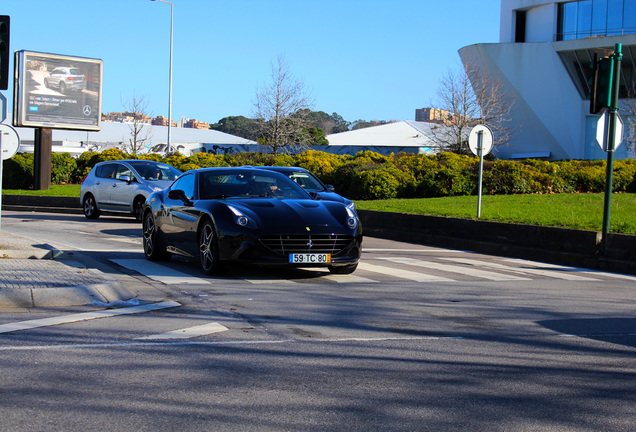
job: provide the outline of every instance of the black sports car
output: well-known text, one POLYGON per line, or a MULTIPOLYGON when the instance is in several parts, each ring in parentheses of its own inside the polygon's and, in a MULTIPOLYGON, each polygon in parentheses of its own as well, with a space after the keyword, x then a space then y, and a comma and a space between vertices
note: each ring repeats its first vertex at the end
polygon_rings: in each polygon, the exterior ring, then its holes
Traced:
POLYGON ((175 254, 198 258, 205 274, 223 274, 231 264, 277 265, 295 267, 327 267, 332 273, 349 274, 356 270, 361 254, 362 229, 356 213, 342 203, 320 199, 319 195, 312 195, 280 172, 249 167, 239 168, 206 168, 189 171, 182 175, 168 188, 151 194, 147 199, 143 217, 143 245, 146 258, 150 260, 166 259, 175 254))

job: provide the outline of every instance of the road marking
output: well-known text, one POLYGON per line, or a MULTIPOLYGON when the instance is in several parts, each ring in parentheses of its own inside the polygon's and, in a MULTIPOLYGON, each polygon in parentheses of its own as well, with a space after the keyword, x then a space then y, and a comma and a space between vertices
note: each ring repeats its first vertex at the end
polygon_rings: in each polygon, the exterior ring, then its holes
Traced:
POLYGON ((320 279, 324 279, 338 283, 375 283, 379 281, 351 274, 331 274, 321 268, 301 268, 303 271, 319 273, 325 273, 319 277, 320 279))
POLYGON ((74 314, 56 317, 24 321, 0 325, 0 333, 6 333, 56 325, 72 323, 121 315, 143 313, 156 310, 181 306, 180 302, 168 301, 167 302, 153 303, 125 308, 104 310, 74 314))
POLYGON ((580 281, 597 281, 600 279, 575 275, 567 272, 554 270, 545 270, 537 268, 521 267, 515 267, 496 263, 471 259, 457 258, 442 258, 442 259, 456 262, 501 270, 548 277, 565 280, 580 281))
POLYGON ((135 340, 155 340, 178 339, 186 339, 227 331, 230 329, 216 322, 171 331, 137 338, 135 340))
POLYGON ((173 284, 211 284, 209 280, 189 275, 189 274, 178 271, 157 263, 151 262, 145 259, 111 259, 110 261, 128 269, 136 271, 145 276, 168 285, 173 284))
POLYGON ((455 280, 447 278, 400 269, 384 266, 372 264, 365 262, 360 262, 357 269, 379 273, 404 279, 406 279, 418 282, 451 282, 455 280))
POLYGON ((477 269, 466 266, 449 265, 437 262, 428 262, 405 257, 385 257, 380 259, 387 260, 393 262, 400 263, 453 273, 458 273, 469 276, 495 281, 531 280, 524 277, 510 275, 477 269))
POLYGON ((381 248, 363 248, 363 253, 366 252, 424 252, 447 253, 463 253, 464 251, 457 250, 441 249, 403 249, 381 248))
POLYGON ((505 261, 515 263, 522 265, 530 265, 538 267, 569 272, 583 273, 586 274, 602 276, 619 279, 634 281, 636 281, 636 277, 634 276, 626 275, 618 273, 612 273, 578 267, 573 267, 553 264, 545 263, 540 263, 526 260, 510 258, 511 259, 502 259, 505 261))

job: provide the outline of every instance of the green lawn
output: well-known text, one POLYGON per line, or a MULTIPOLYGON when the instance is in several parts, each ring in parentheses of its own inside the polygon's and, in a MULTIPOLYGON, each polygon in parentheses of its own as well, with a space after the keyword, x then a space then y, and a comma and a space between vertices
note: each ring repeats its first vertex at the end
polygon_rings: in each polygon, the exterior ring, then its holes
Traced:
MULTIPOLYGON (((551 194, 547 195, 503 195, 483 196, 480 220, 519 223, 601 231, 603 218, 604 194, 551 194)), ((476 219, 478 198, 473 196, 452 197, 417 199, 405 199, 362 201, 356 201, 356 208, 364 210, 374 210, 476 219)), ((612 195, 612 201, 610 223, 610 232, 636 234, 636 194, 621 193, 612 195)))
MULTIPOLYGON (((487 195, 482 197, 481 220, 496 221, 562 227, 598 231, 602 229, 604 194, 548 194, 544 195, 487 195)), ((410 213, 475 219, 477 212, 477 196, 461 196, 438 198, 378 200, 370 201, 356 201, 357 209, 410 213)), ((610 232, 636 234, 636 194, 628 193, 612 194, 612 203, 610 223, 610 232)), ((22 190, 3 190, 3 194, 20 194, 80 197, 80 185, 53 185, 50 190, 44 191, 22 190)))
POLYGON ((3 189, 2 191, 3 195, 42 195, 49 196, 72 197, 79 197, 80 195, 81 185, 77 184, 70 185, 52 185, 49 190, 21 190, 3 189))

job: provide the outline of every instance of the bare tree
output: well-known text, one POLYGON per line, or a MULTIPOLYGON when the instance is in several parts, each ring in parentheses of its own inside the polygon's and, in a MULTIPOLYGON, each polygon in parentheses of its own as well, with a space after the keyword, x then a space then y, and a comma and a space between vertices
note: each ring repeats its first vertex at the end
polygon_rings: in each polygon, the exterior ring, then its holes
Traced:
POLYGON ((134 92, 132 98, 128 101, 122 101, 122 105, 126 110, 125 115, 130 131, 129 147, 126 145, 124 150, 129 152, 133 155, 137 155, 147 141, 151 140, 151 130, 147 121, 151 115, 147 112, 148 102, 146 96, 137 96, 134 92))
POLYGON ((257 119, 262 121, 263 126, 259 142, 268 147, 274 153, 293 146, 303 147, 310 144, 310 137, 305 131, 310 125, 306 115, 312 106, 310 98, 305 89, 304 83, 293 76, 289 70, 289 66, 283 56, 278 56, 276 64, 272 64, 271 83, 265 87, 257 89, 254 103, 257 119))
POLYGON ((514 109, 514 97, 505 90, 502 78, 485 73, 474 63, 469 63, 456 72, 449 70, 443 77, 437 92, 437 100, 434 104, 437 108, 449 112, 448 118, 438 127, 432 127, 428 137, 443 149, 459 153, 470 153, 467 140, 471 129, 478 124, 484 124, 490 127, 493 132, 494 146, 507 145, 512 135, 517 131, 518 127, 511 126, 510 115, 514 109))

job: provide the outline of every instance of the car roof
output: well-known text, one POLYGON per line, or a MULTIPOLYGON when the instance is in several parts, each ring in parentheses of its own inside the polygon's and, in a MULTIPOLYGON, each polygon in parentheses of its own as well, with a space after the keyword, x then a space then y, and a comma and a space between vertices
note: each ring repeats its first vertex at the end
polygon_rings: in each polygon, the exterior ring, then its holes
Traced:
POLYGON ((293 167, 273 166, 257 166, 252 168, 259 168, 276 171, 281 172, 307 172, 309 171, 304 168, 298 167, 293 167))

